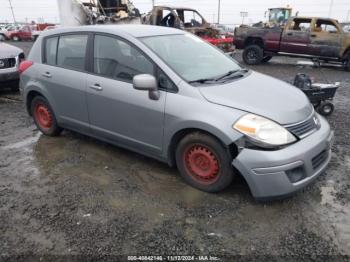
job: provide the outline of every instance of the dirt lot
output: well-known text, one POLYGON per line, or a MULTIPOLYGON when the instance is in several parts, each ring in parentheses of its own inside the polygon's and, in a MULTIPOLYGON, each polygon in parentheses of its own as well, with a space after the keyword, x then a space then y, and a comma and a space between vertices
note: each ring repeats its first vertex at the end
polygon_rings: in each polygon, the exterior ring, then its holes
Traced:
MULTIPOLYGON (((306 71, 320 81, 341 81, 341 86, 335 100, 336 110, 329 120, 336 133, 336 141, 333 148, 333 157, 327 172, 309 187, 291 198, 270 203, 258 203, 251 197, 248 187, 242 180, 238 180, 227 190, 219 194, 209 194, 198 191, 186 185, 178 175, 176 170, 156 161, 66 130, 59 138, 49 138, 41 135, 25 112, 19 95, 4 91, 0 92, 0 260, 15 260, 15 256, 23 261, 50 261, 59 259, 63 261, 114 260, 126 259, 122 255, 213 255, 225 260, 241 254, 236 260, 277 261, 288 258, 293 261, 298 255, 300 260, 337 261, 349 261, 350 249, 350 108, 350 73, 331 67, 321 69, 301 68, 295 65, 296 59, 274 58, 271 62, 253 69, 290 82, 296 73, 306 71)), ((32 43, 17 43, 28 52, 32 43)))

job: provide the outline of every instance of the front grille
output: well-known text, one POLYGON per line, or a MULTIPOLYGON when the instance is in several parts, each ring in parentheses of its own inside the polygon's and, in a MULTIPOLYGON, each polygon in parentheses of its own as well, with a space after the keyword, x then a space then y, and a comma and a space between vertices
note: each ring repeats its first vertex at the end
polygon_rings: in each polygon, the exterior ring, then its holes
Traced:
POLYGON ((3 69, 11 68, 15 67, 16 63, 16 59, 14 58, 6 58, 4 59, 0 59, 0 70, 3 69))
POLYGON ((325 150, 323 151, 317 155, 312 159, 312 165, 314 170, 318 169, 327 159, 329 154, 329 151, 327 150, 325 150))
POLYGON ((318 125, 318 120, 316 116, 314 115, 302 123, 299 123, 295 125, 288 126, 286 127, 291 133, 300 138, 302 138, 306 135, 317 129, 318 125))

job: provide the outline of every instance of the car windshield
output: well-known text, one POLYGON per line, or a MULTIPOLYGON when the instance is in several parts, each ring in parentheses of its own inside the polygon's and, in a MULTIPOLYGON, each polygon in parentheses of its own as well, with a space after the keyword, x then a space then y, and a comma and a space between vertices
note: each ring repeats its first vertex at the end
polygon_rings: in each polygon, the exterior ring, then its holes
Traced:
POLYGON ((186 34, 172 35, 145 37, 140 39, 151 49, 180 76, 188 82, 192 82, 200 80, 211 79, 219 77, 229 73, 241 70, 241 67, 232 59, 219 50, 213 47, 199 38, 187 32, 186 34))

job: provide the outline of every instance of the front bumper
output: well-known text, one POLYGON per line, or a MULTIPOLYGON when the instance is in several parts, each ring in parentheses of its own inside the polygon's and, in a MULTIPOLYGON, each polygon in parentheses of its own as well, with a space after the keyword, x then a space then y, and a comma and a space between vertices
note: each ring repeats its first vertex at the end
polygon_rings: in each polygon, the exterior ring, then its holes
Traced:
POLYGON ((303 188, 309 184, 324 172, 331 158, 331 147, 334 138, 334 134, 325 118, 320 117, 321 128, 309 136, 283 149, 274 151, 263 151, 247 149, 243 149, 233 162, 233 166, 239 170, 249 185, 252 195, 258 199, 266 199, 281 198, 289 195, 303 188))
MULTIPOLYGON (((0 69, 0 83, 7 82, 11 82, 18 81, 19 79, 19 75, 18 68, 16 67, 14 68, 4 69, 0 69)), ((0 87, 2 86, 1 84, 0 87)))

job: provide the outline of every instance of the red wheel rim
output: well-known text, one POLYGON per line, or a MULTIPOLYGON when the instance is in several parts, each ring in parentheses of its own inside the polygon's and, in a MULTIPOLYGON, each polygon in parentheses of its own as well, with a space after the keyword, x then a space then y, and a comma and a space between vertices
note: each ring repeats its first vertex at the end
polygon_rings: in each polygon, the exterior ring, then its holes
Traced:
POLYGON ((193 179, 202 184, 211 184, 217 181, 219 175, 220 167, 219 162, 214 152, 207 147, 202 145, 193 145, 188 148, 184 153, 184 158, 185 164, 188 174, 190 174, 193 179))
POLYGON ((50 129, 52 126, 53 121, 52 120, 52 115, 50 111, 46 105, 42 104, 37 104, 35 107, 35 113, 34 111, 36 121, 40 127, 41 128, 45 130, 50 129))

